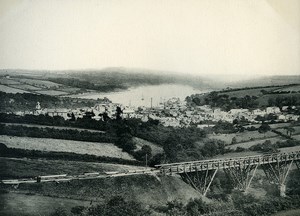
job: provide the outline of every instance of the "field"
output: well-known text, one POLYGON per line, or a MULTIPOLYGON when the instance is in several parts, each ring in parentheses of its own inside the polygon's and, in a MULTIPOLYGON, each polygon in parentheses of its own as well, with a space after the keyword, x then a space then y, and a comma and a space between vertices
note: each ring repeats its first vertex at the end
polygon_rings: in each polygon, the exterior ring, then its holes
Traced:
POLYGON ((19 79, 19 80, 17 79, 19 82, 30 85, 38 87, 47 88, 57 88, 61 86, 62 85, 53 82, 44 80, 28 79, 19 79))
POLYGON ((263 139, 251 141, 240 143, 228 146, 229 149, 233 149, 234 150, 238 147, 246 148, 250 148, 252 146, 257 144, 261 144, 268 140, 270 140, 272 144, 276 143, 278 141, 282 141, 287 140, 281 137, 282 136, 278 136, 276 137, 263 139))
POLYGON ((252 141, 259 140, 263 140, 266 138, 268 138, 277 137, 278 135, 270 131, 265 133, 266 134, 260 133, 257 131, 245 131, 245 132, 230 134, 217 134, 213 135, 213 134, 208 135, 208 138, 212 139, 216 139, 221 140, 225 142, 225 144, 230 145, 234 136, 236 139, 237 143, 252 141))
POLYGON ((33 91, 38 90, 42 89, 41 88, 26 84, 19 84, 15 85, 10 85, 10 87, 14 87, 19 89, 33 91))
POLYGON ((128 153, 124 152, 113 144, 111 143, 103 143, 89 142, 75 141, 55 139, 43 138, 38 138, 20 137, 1 135, 0 138, 0 142, 11 148, 27 149, 32 150, 50 151, 59 152, 71 152, 79 154, 87 154, 99 156, 105 156, 114 158, 118 158, 130 160, 135 160, 128 153))
POLYGON ((291 152, 300 151, 300 146, 292 146, 294 147, 290 147, 280 148, 279 150, 282 152, 291 152))
MULTIPOLYGON (((297 135, 295 134, 300 134, 300 126, 295 126, 291 128, 294 128, 295 132, 292 133, 293 136, 293 134, 297 135)), ((279 129, 276 130, 282 133, 285 134, 286 134, 286 130, 283 128, 281 128, 279 129)))
POLYGON ((19 84, 21 83, 15 80, 3 78, 4 79, 0 79, 0 84, 8 85, 12 85, 19 84))
POLYGON ((291 137, 295 138, 293 139, 300 141, 300 135, 295 135, 291 137))
POLYGON ((47 95, 53 96, 57 96, 69 94, 67 93, 62 91, 52 90, 38 90, 40 91, 36 91, 36 93, 47 95))
POLYGON ((252 96, 258 96, 262 95, 261 90, 271 91, 279 88, 277 87, 272 87, 268 88, 259 88, 251 89, 247 89, 236 91, 224 92, 224 93, 222 92, 221 94, 226 94, 230 96, 231 97, 243 97, 247 95, 252 96))
POLYGON ((26 91, 20 89, 14 88, 0 84, 0 91, 7 93, 14 93, 12 94, 21 93, 28 93, 30 92, 26 91))
POLYGON ((286 88, 281 88, 273 92, 283 92, 281 91, 288 92, 299 92, 300 90, 300 85, 294 85, 296 86, 284 87, 286 88))
POLYGON ((40 175, 47 175, 66 174, 75 175, 82 174, 88 172, 98 172, 102 173, 108 171, 115 171, 126 172, 124 171, 143 169, 144 167, 133 166, 129 165, 113 164, 105 163, 83 162, 77 161, 55 160, 37 159, 15 158, 0 158, 0 173, 1 179, 8 179, 21 178, 32 177, 40 175))
POLYGON ((62 130, 74 130, 83 131, 87 131, 95 133, 107 133, 104 131, 95 130, 91 129, 87 129, 72 127, 55 126, 39 125, 35 124, 31 124, 15 123, 2 123, 0 124, 10 125, 14 125, 30 127, 45 128, 50 128, 62 130))
POLYGON ((58 90, 69 93, 70 94, 74 94, 81 90, 80 88, 66 87, 62 87, 64 88, 61 88, 58 90))
POLYGON ((17 215, 45 215, 49 215, 57 208, 63 208, 70 212, 71 208, 75 206, 90 206, 90 201, 62 198, 57 198, 45 196, 14 193, 6 193, 4 194, 0 194, 0 199, 5 200, 5 204, 2 209, 0 204, 0 215, 4 216, 17 215))

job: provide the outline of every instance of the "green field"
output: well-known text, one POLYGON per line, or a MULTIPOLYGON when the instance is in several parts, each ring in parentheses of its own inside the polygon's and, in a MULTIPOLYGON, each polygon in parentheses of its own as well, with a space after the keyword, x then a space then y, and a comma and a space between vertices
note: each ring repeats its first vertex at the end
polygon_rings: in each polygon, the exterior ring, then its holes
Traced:
POLYGON ((71 152, 79 154, 87 154, 99 156, 104 156, 108 157, 125 159, 130 160, 134 160, 132 156, 127 153, 122 151, 122 150, 111 143, 102 143, 90 142, 76 141, 56 139, 46 138, 39 138, 21 137, 1 135, 0 138, 0 143, 4 144, 10 148, 15 148, 33 150, 47 151, 60 152, 71 152))

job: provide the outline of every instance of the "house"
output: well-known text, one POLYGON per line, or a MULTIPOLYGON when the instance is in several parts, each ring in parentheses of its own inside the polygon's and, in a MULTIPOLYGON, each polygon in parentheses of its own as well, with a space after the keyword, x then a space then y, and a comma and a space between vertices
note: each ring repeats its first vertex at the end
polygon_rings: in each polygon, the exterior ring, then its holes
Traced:
POLYGON ((252 114, 256 116, 263 116, 267 114, 265 110, 256 109, 252 111, 252 114))
POLYGON ((281 113, 280 109, 278 108, 280 107, 267 107, 266 109, 266 113, 269 114, 274 114, 281 113))
POLYGON ((47 109, 45 113, 52 117, 56 116, 60 116, 64 118, 66 120, 71 118, 68 116, 69 110, 65 109, 47 109))
POLYGON ((206 128, 210 128, 216 126, 213 124, 200 124, 202 125, 197 125, 197 128, 203 129, 206 128))

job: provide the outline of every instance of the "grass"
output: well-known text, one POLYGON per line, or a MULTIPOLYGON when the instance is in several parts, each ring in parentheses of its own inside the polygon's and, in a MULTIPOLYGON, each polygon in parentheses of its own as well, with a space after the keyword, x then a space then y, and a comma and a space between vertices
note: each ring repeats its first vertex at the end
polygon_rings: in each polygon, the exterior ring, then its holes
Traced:
POLYGON ((35 124, 16 123, 2 123, 0 124, 9 125, 14 125, 30 127, 36 128, 34 127, 41 128, 50 128, 62 130, 74 130, 83 131, 87 131, 95 133, 107 133, 104 131, 95 130, 91 129, 87 129, 72 127, 56 126, 41 125, 35 124))
POLYGON ((143 147, 141 146, 147 145, 151 147, 152 151, 152 155, 156 155, 157 154, 162 153, 164 152, 162 147, 157 145, 158 144, 155 144, 151 142, 144 140, 140 138, 134 137, 133 140, 137 147, 136 151, 137 150, 139 150, 143 147))
POLYGON ((10 85, 10 87, 14 87, 19 89, 32 91, 36 90, 40 90, 41 88, 26 84, 19 84, 15 85, 10 85))
MULTIPOLYGON (((5 200, 5 206, 2 208, 0 208, 0 215, 6 216, 15 215, 26 215, 30 216, 35 215, 48 215, 53 212, 58 208, 66 209, 69 216, 72 207, 79 206, 86 206, 86 207, 90 206, 91 201, 86 201, 73 199, 61 198, 47 197, 49 196, 34 195, 15 193, 6 193, 4 194, 0 194, 0 199, 5 200)), ((92 203, 95 204, 97 203, 92 203)))
MULTIPOLYGON (((292 138, 294 133, 296 136, 296 134, 300 134, 300 126, 293 126, 295 127, 291 127, 295 129, 295 132, 292 133, 292 138)), ((280 133, 286 134, 286 130, 283 128, 279 128, 281 129, 277 129, 277 131, 282 132, 280 133)))
POLYGON ((1 179, 8 179, 21 178, 32 177, 40 175, 49 175, 64 174, 75 175, 82 174, 86 172, 96 172, 103 173, 109 171, 116 171, 123 172, 131 170, 143 169, 143 167, 128 165, 114 164, 106 163, 84 162, 77 161, 55 160, 38 159, 16 158, 0 158, 0 173, 1 179))
POLYGON ((58 152, 70 152, 78 154, 87 154, 99 156, 104 156, 108 157, 125 159, 130 160, 135 160, 128 153, 124 152, 113 144, 111 143, 103 143, 89 142, 66 140, 46 138, 37 138, 21 137, 1 135, 0 138, 0 143, 4 144, 10 148, 15 148, 33 150, 49 151, 58 152))
POLYGON ((273 92, 299 92, 300 90, 300 85, 294 85, 296 86, 291 86, 283 88, 281 88, 273 92))
POLYGON ((217 134, 213 135, 213 134, 208 135, 208 138, 212 139, 216 139, 221 140, 225 142, 225 144, 230 145, 232 141, 232 140, 235 136, 237 143, 239 143, 253 141, 259 140, 263 140, 266 138, 270 138, 277 137, 278 135, 270 131, 264 134, 257 131, 243 131, 245 132, 230 134, 217 134))
POLYGON ((2 78, 1 80, 0 78, 0 84, 9 85, 21 84, 19 82, 11 79, 2 78))
POLYGON ((226 94, 230 96, 228 97, 243 97, 247 95, 252 96, 260 96, 262 95, 261 90, 271 91, 279 88, 277 87, 272 87, 270 88, 265 88, 249 89, 245 89, 237 91, 233 91, 221 93, 219 94, 226 94))
POLYGON ((62 91, 52 90, 38 90, 40 91, 36 91, 36 93, 47 95, 54 96, 65 95, 69 93, 67 93, 62 91))
POLYGON ((12 94, 21 93, 28 93, 30 92, 19 89, 10 87, 0 84, 0 91, 7 93, 14 93, 12 94))
POLYGON ((19 82, 26 84, 32 85, 33 86, 45 88, 57 88, 62 85, 60 84, 49 81, 44 80, 30 79, 29 78, 27 79, 23 78, 25 79, 19 79, 19 82))
POLYGON ((233 150, 234 150, 238 147, 246 148, 250 148, 252 146, 257 144, 261 144, 268 140, 272 141, 270 142, 272 143, 276 143, 277 141, 281 141, 285 140, 285 139, 279 136, 277 136, 277 137, 261 139, 252 141, 245 142, 232 145, 231 145, 227 147, 233 150))
POLYGON ((96 202, 102 202, 105 200, 109 199, 113 196, 120 196, 124 197, 128 200, 132 200, 140 202, 146 205, 165 205, 167 201, 174 200, 175 198, 183 202, 188 202, 191 198, 195 198, 199 197, 199 193, 189 185, 184 182, 178 177, 168 176, 156 177, 152 175, 131 175, 133 176, 128 176, 108 178, 77 180, 73 180, 69 182, 61 182, 58 184, 54 182, 47 182, 40 184, 20 184, 19 187, 15 189, 9 186, 5 187, 6 190, 12 191, 16 191, 20 193, 31 193, 53 197, 87 200, 92 200, 96 202))

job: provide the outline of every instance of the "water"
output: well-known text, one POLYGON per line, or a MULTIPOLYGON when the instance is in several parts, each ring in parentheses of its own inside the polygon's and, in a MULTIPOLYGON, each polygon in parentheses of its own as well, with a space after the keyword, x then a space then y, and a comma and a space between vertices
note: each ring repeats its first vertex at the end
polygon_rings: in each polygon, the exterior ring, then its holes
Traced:
POLYGON ((199 93, 207 92, 207 91, 196 89, 190 86, 185 85, 171 84, 164 84, 162 85, 154 85, 142 86, 128 89, 123 91, 106 93, 88 93, 76 95, 72 96, 77 98, 94 99, 107 97, 109 99, 114 103, 120 103, 126 106, 133 106, 137 107, 140 106, 151 107, 151 97, 152 99, 152 103, 153 107, 157 106, 160 103, 162 103, 167 100, 174 97, 179 98, 183 100, 188 96, 192 94, 199 93))

